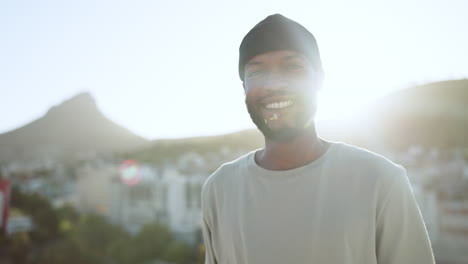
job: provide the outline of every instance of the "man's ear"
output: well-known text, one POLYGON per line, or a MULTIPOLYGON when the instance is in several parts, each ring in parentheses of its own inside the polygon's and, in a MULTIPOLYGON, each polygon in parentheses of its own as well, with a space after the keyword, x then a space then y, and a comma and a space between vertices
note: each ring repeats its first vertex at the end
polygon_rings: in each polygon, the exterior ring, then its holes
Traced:
POLYGON ((323 85, 324 77, 325 77, 323 72, 319 73, 319 76, 316 78, 315 83, 317 90, 321 90, 323 85))
POLYGON ((323 81, 324 79, 322 75, 317 81, 317 84, 318 90, 322 90, 323 85, 323 81))

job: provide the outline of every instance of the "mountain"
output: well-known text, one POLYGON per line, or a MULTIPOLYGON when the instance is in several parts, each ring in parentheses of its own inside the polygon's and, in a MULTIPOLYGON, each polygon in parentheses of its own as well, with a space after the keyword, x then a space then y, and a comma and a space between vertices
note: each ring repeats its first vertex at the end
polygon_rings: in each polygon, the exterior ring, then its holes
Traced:
POLYGON ((147 140, 134 134, 128 130, 109 120, 100 112, 93 98, 87 93, 82 93, 52 108, 42 117, 24 126, 0 135, 0 162, 7 162, 15 160, 35 160, 50 157, 54 158, 71 156, 77 153, 96 153, 122 151, 138 148, 147 144, 147 140))
POLYGON ((413 144, 443 148, 448 148, 461 147, 468 148, 468 80, 464 79, 431 83, 397 91, 381 99, 371 106, 366 116, 368 118, 370 131, 376 135, 375 139, 394 149, 403 149, 413 144))
POLYGON ((185 153, 190 152, 195 152, 202 155, 205 155, 219 152, 221 147, 227 147, 232 150, 239 151, 251 150, 262 147, 263 143, 263 137, 259 131, 255 129, 250 129, 223 135, 177 139, 165 139, 155 140, 148 146, 136 151, 130 151, 123 154, 123 159, 134 159, 144 163, 161 164, 175 160, 185 153))
POLYGON ((349 119, 331 120, 319 123, 318 128, 320 134, 329 139, 338 140, 373 149, 380 148, 399 150, 407 149, 411 145, 418 145, 443 148, 463 147, 468 148, 468 80, 464 79, 430 83, 396 91, 381 98, 349 119))

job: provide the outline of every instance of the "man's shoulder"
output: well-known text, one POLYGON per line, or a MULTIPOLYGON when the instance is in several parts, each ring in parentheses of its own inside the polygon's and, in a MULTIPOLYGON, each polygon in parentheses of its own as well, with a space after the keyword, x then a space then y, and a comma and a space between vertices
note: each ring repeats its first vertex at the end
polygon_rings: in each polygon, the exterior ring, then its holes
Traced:
POLYGON ((227 162, 223 164, 214 172, 209 176, 205 182, 204 187, 205 189, 209 185, 214 185, 227 184, 228 182, 236 179, 236 175, 241 175, 248 165, 249 159, 254 154, 254 150, 234 160, 227 162))
POLYGON ((339 150, 338 155, 341 160, 352 162, 360 164, 373 164, 377 166, 390 167, 402 167, 395 163, 386 157, 382 155, 367 149, 359 147, 345 143, 340 142, 336 142, 332 144, 338 145, 339 150))
POLYGON ((382 155, 366 149, 344 143, 334 143, 339 145, 338 147, 340 151, 338 150, 335 158, 343 165, 350 168, 355 168, 352 170, 374 177, 386 178, 390 177, 391 178, 396 176, 394 175, 400 175, 405 174, 405 169, 400 165, 395 163, 386 157, 382 155))

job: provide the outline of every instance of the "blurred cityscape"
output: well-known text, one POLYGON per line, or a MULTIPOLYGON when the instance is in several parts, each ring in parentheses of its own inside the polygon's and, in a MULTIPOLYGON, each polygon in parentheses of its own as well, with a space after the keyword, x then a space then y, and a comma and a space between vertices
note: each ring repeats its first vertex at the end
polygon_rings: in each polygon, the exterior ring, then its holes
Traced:
MULTIPOLYGON (((204 252, 201 231, 200 195, 202 186, 207 177, 223 163, 234 159, 262 145, 261 135, 257 131, 249 130, 221 136, 147 142, 112 123, 100 114, 89 95, 82 94, 49 111, 46 116, 12 132, 0 135, 0 178, 10 186, 10 196, 5 191, 1 197, 1 212, 10 211, 0 243, 0 263, 203 263, 204 252), (124 168, 125 161, 131 161, 132 166, 124 168), (69 118, 80 111, 81 116, 69 118)), ((468 103, 466 94, 461 100, 457 94, 460 112, 453 113, 442 107, 449 105, 452 110, 457 108, 457 104, 452 102, 439 105, 408 100, 385 100, 395 114, 395 104, 404 116, 398 119, 394 116, 385 119, 404 126, 391 125, 396 131, 389 132, 375 119, 357 130, 347 121, 348 130, 339 135, 328 122, 320 130, 326 139, 343 141, 369 148, 405 167, 426 224, 438 263, 468 263, 468 147, 467 143, 468 119, 465 108, 468 103), (422 128, 408 127, 406 121, 415 119, 444 120, 429 122, 435 128, 428 128, 424 121, 422 128), (432 112, 430 116, 409 115, 420 112, 432 112), (403 107, 407 101, 411 101, 411 111, 403 107), (448 127, 447 120, 451 120, 457 125, 448 127), (374 132, 382 130, 386 131, 379 137, 374 132), (438 132, 443 122, 443 131, 438 132)), ((463 94, 468 93, 468 80, 461 80, 442 84, 445 88, 451 85, 463 87, 463 94)), ((388 111, 382 108, 377 111, 380 121, 388 111)), ((442 101, 436 92, 434 97, 442 101)))
MULTIPOLYGON (((80 212, 102 215, 111 223, 118 225, 131 234, 136 234, 147 224, 157 221, 168 226, 177 238, 192 246, 200 246, 202 242, 200 220, 200 190, 206 178, 222 163, 236 158, 250 150, 221 147, 216 151, 203 155, 192 152, 185 153, 172 163, 156 166, 149 164, 141 164, 139 182, 131 187, 122 181, 117 159, 97 157, 71 168, 55 162, 28 164, 14 163, 2 169, 2 176, 11 179, 12 186, 17 186, 23 193, 37 193, 48 199, 56 209, 70 204, 80 212)), ((461 151, 443 151, 436 149, 425 149, 419 146, 414 146, 403 153, 383 153, 406 168, 431 239, 436 256, 441 260, 452 261, 447 263, 464 263, 468 258, 468 196, 468 164, 461 151)), ((33 229, 33 225, 28 215, 10 215, 7 234, 33 229)))

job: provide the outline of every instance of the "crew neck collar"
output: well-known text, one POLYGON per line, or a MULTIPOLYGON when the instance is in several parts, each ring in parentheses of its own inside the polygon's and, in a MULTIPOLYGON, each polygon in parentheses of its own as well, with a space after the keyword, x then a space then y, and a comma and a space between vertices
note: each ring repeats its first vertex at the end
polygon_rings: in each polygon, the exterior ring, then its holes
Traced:
POLYGON ((291 176, 299 175, 303 172, 311 169, 321 165, 333 152, 335 152, 338 147, 339 143, 335 142, 329 142, 330 144, 328 148, 319 158, 315 160, 310 163, 300 167, 288 170, 283 170, 279 171, 266 169, 258 165, 255 160, 255 156, 256 152, 260 151, 261 149, 254 150, 248 154, 247 161, 247 165, 248 169, 252 171, 256 175, 264 177, 275 178, 288 178, 291 176))

